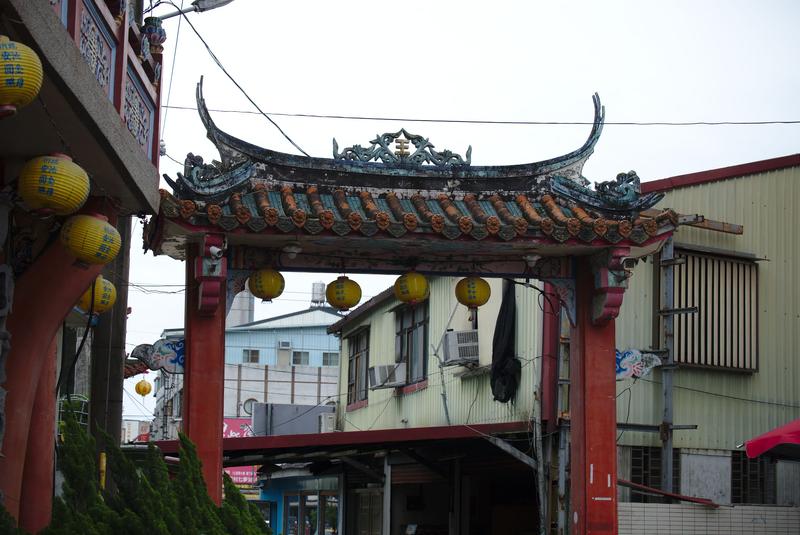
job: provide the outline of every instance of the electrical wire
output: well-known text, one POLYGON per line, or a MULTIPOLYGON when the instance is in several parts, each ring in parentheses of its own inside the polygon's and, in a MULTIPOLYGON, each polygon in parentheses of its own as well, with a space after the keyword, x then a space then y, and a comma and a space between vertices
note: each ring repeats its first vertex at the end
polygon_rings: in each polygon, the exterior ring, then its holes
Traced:
MULTIPOLYGON (((792 404, 747 398, 725 394, 698 389, 673 384, 673 388, 696 392, 713 396, 731 399, 753 403, 780 406, 789 408, 800 409, 800 405, 796 405, 792 404)), ((642 378, 638 378, 642 381, 653 384, 663 384, 659 381, 655 381, 642 378)))
MULTIPOLYGON (((455 124, 503 125, 568 126, 590 126, 595 124, 594 122, 582 121, 530 121, 508 120, 480 120, 433 118, 425 118, 365 116, 279 112, 257 112, 246 110, 224 109, 209 109, 208 111, 219 113, 248 114, 263 114, 275 116, 345 120, 380 121, 455 124)), ((800 120, 765 120, 761 121, 688 121, 684 122, 674 121, 616 121, 604 122, 604 126, 748 126, 771 125, 787 125, 800 124, 800 120)), ((197 111, 196 106, 172 105, 168 107, 172 109, 197 111)))
MULTIPOLYGON (((163 107, 165 108, 161 125, 161 131, 160 138, 163 139, 166 128, 167 117, 170 107, 169 105, 174 77, 174 73, 182 20, 184 17, 179 17, 175 38, 173 54, 170 71, 170 79, 168 87, 166 103, 163 107)), ((181 0, 181 4, 178 9, 182 11, 183 10, 184 0, 181 0)), ((159 4, 161 3, 159 1, 155 6, 151 6, 151 10, 159 4)))
MULTIPOLYGON (((181 13, 181 15, 204 46, 209 55, 215 63, 229 79, 258 111, 263 116, 300 152, 310 158, 309 154, 293 141, 269 115, 263 111, 228 71, 212 50, 206 41, 192 23, 185 13, 181 13)), ((179 7, 173 2, 165 0, 165 2, 177 8, 179 7)))
MULTIPOLYGON (((78 360, 82 352, 90 330, 93 317, 95 294, 95 280, 92 280, 91 286, 90 301, 89 309, 87 313, 87 322, 81 340, 74 357, 69 367, 68 368, 62 367, 57 382, 55 391, 56 397, 65 378, 73 373, 78 360)), ((68 400, 71 404, 71 392, 67 391, 67 396, 68 400)))

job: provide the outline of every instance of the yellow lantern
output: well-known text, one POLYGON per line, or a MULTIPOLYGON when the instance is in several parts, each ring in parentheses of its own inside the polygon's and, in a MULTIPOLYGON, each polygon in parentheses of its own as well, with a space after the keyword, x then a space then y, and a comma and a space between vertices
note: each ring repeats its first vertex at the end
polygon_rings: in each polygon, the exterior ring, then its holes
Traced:
POLYGON ((427 279, 422 275, 414 271, 411 271, 397 278, 394 285, 394 294, 397 299, 405 303, 412 304, 416 304, 427 299, 429 295, 429 288, 427 279))
POLYGON ((43 71, 41 61, 35 52, 24 44, 11 41, 5 36, 0 35, 0 118, 15 114, 18 108, 26 105, 33 101, 41 89, 43 77, 43 71))
POLYGON ((455 292, 457 299, 460 303, 472 309, 482 306, 488 301, 491 295, 491 291, 489 283, 485 280, 479 277, 467 277, 460 280, 456 285, 455 292))
POLYGON ((143 397, 147 395, 151 392, 152 388, 151 384, 143 379, 135 385, 135 389, 137 393, 143 397))
POLYGON ((69 218, 62 227, 60 237, 62 244, 75 256, 81 261, 90 264, 98 264, 103 265, 113 261, 120 249, 121 243, 121 238, 117 229, 110 225, 104 217, 97 215, 77 215, 69 218))
POLYGON ((360 286, 355 282, 345 276, 340 276, 334 281, 328 284, 326 291, 326 297, 329 304, 336 309, 344 312, 358 304, 361 298, 362 294, 360 286))
POLYGON ((110 309, 114 304, 116 300, 116 290, 114 284, 100 276, 98 276, 93 284, 94 288, 94 304, 92 307, 92 287, 86 290, 80 299, 77 306, 83 311, 88 313, 91 307, 94 314, 100 314, 110 309))
POLYGON ((250 275, 248 285, 251 293, 264 301, 269 302, 281 295, 285 286, 284 278, 281 273, 272 269, 262 269, 250 275))
POLYGON ((67 156, 58 154, 35 158, 27 162, 19 174, 18 193, 31 209, 47 214, 65 215, 73 213, 79 209, 85 202, 89 196, 90 184, 87 173, 67 156))

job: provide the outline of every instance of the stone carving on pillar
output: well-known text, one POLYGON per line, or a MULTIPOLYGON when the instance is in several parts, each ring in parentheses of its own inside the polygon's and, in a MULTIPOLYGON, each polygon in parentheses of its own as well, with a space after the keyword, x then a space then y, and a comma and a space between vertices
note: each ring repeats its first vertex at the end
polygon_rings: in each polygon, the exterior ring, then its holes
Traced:
POLYGON ((223 285, 227 284, 227 260, 225 256, 225 240, 223 235, 213 234, 208 234, 204 236, 199 256, 195 259, 194 273, 195 278, 200 284, 199 290, 198 309, 202 315, 213 315, 218 307, 222 293, 223 285))
POLYGON ((606 250, 593 256, 591 260, 594 279, 594 295, 592 301, 592 322, 596 325, 602 325, 608 321, 616 318, 619 312, 631 273, 625 269, 624 263, 630 252, 630 247, 618 247, 606 250))

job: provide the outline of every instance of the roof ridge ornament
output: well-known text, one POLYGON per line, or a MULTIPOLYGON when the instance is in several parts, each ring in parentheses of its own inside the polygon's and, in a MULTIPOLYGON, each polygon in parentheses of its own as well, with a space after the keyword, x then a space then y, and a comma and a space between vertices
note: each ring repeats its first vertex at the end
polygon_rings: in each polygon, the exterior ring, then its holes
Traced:
POLYGON ((664 193, 649 193, 642 196, 641 191, 640 179, 634 170, 627 173, 619 173, 615 180, 606 181, 595 183, 595 191, 591 190, 587 187, 567 178, 557 175, 552 178, 550 184, 552 191, 581 205, 588 206, 599 211, 619 215, 627 215, 650 208, 664 197, 664 193))
POLYGON ((436 147, 426 137, 410 133, 403 128, 398 132, 379 135, 372 141, 370 147, 364 147, 357 144, 343 149, 341 153, 338 151, 339 145, 334 137, 333 142, 333 159, 338 160, 368 162, 373 161, 380 161, 385 164, 420 166, 428 164, 436 167, 445 168, 456 166, 470 166, 472 147, 468 147, 465 158, 447 149, 440 152, 433 149, 436 147), (409 143, 415 148, 413 152, 409 151, 409 143), (392 151, 391 144, 396 145, 392 151))

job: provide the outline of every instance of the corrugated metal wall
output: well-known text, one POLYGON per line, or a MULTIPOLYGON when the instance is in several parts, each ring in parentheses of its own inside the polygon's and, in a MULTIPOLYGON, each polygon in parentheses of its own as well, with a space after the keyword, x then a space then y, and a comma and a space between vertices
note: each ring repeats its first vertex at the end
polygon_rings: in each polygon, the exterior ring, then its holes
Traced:
MULTIPOLYGON (((758 263, 758 340, 759 370, 753 374, 718 370, 680 369, 675 373, 674 420, 675 424, 699 424, 697 431, 676 431, 674 446, 731 450, 745 440, 800 416, 800 248, 800 241, 795 227, 800 205, 800 168, 790 168, 740 178, 678 189, 668 193, 659 206, 673 208, 682 213, 699 213, 711 219, 744 225, 744 234, 740 236, 684 227, 675 234, 676 246, 682 243, 752 254, 767 260, 758 263)), ((652 339, 653 265, 649 262, 636 267, 617 324, 618 348, 648 348, 652 339)), ((660 376, 657 372, 634 385, 617 399, 618 420, 652 424, 660 422, 662 409, 660 376)), ((620 444, 657 444, 657 434, 641 434, 625 432, 620 444)), ((618 393, 630 386, 631 381, 620 381, 618 393)))
MULTIPOLYGON (((534 408, 534 389, 538 387, 541 359, 541 314, 535 290, 517 287, 517 353, 522 362, 522 381, 514 403, 503 404, 493 400, 488 373, 467 378, 459 378, 453 374, 465 369, 459 366, 444 368, 444 383, 447 393, 448 408, 452 424, 511 422, 531 419, 534 408)), ((442 380, 437 361, 429 347, 427 388, 406 395, 396 395, 394 388, 368 391, 368 406, 351 412, 339 411, 340 424, 346 430, 416 427, 446 425, 442 396, 442 380)), ((357 324, 349 326, 342 339, 342 362, 340 376, 340 407, 345 408, 348 366, 348 353, 347 334, 362 326, 371 323, 369 365, 394 364, 394 314, 391 310, 399 304, 392 299, 357 324)), ((444 277, 431 280, 429 344, 438 345, 454 307, 458 307, 449 328, 456 330, 469 329, 467 309, 457 303, 453 292, 457 278, 444 277)), ((501 301, 502 280, 489 278, 493 294, 489 302, 479 309, 480 365, 489 365, 491 361, 491 348, 495 322, 501 301)))

